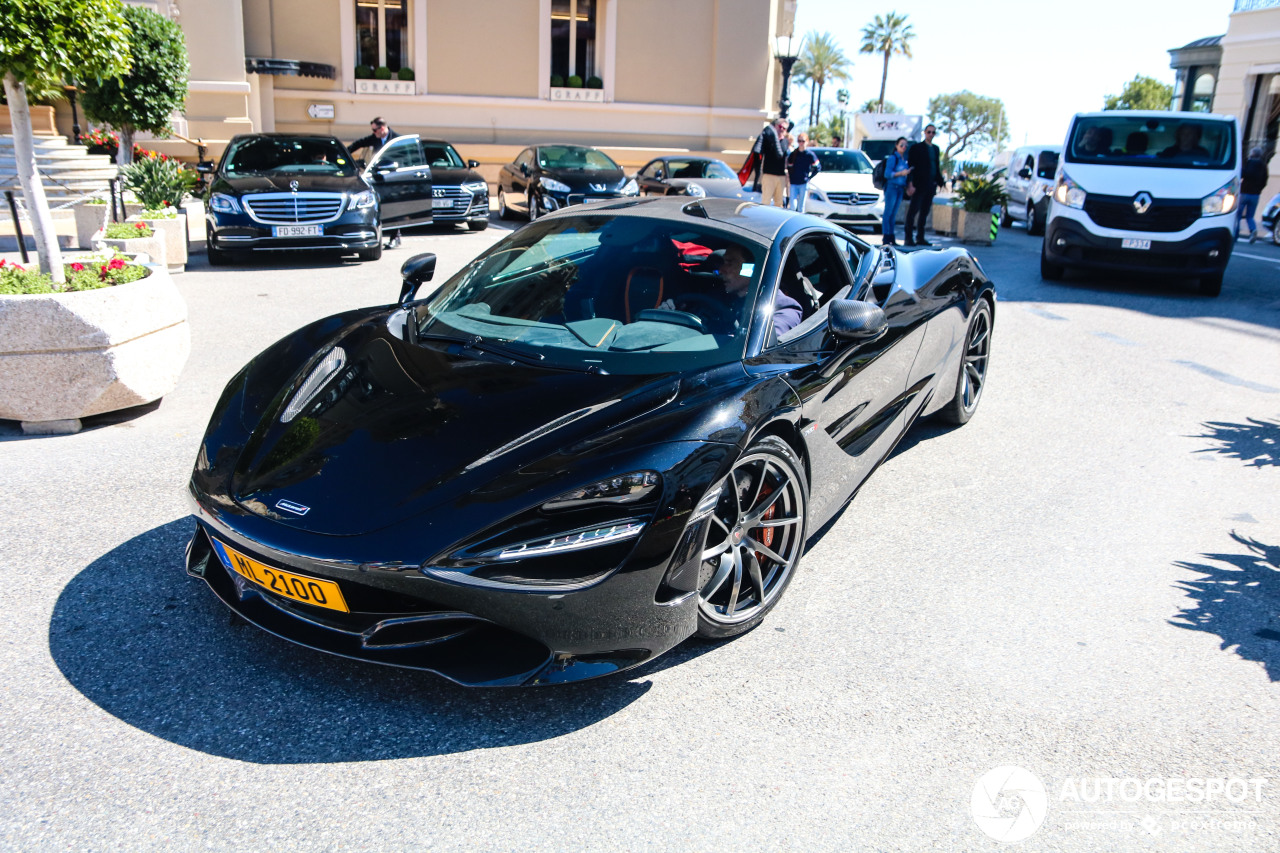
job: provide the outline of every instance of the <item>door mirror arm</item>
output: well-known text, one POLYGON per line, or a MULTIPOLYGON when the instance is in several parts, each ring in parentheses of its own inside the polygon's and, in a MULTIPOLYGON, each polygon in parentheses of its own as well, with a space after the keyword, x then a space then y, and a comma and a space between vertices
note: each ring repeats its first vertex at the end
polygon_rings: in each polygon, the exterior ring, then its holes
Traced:
POLYGON ((399 304, 403 306, 411 302, 418 288, 424 283, 430 281, 434 273, 437 257, 434 253, 424 253, 412 257, 405 262, 401 268, 402 282, 402 288, 399 299, 399 304))

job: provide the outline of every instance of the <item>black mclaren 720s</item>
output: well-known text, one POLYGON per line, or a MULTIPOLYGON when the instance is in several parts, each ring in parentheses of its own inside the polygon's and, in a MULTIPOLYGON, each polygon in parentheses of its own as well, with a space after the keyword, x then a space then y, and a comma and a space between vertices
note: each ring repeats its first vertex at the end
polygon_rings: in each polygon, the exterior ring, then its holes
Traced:
POLYGON ((189 485, 197 522, 185 564, 233 611, 269 632, 307 647, 365 661, 426 670, 466 685, 540 685, 582 680, 636 667, 691 637, 728 638, 758 626, 792 583, 808 538, 836 515, 917 419, 931 414, 960 425, 975 413, 987 376, 995 303, 994 287, 972 255, 958 248, 904 254, 869 244, 816 218, 732 199, 624 199, 556 212, 513 232, 432 291, 433 254, 406 261, 400 303, 334 315, 293 332, 260 354, 231 380, 211 417, 189 485))

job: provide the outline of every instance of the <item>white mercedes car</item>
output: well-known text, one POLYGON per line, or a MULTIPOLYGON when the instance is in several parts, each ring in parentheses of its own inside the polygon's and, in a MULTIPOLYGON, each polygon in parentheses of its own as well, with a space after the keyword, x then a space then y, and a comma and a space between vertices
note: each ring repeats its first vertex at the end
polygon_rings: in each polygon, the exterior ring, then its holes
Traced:
POLYGON ((805 212, 837 223, 850 230, 864 229, 879 233, 884 212, 883 192, 875 188, 872 181, 873 165, 865 154, 858 150, 843 148, 816 147, 810 149, 816 154, 821 165, 821 171, 810 180, 810 190, 805 212))

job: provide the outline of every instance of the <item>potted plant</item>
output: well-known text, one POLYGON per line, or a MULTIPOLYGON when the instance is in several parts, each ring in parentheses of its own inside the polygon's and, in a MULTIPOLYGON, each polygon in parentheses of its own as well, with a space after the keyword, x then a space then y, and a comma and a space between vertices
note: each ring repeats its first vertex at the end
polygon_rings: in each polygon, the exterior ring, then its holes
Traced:
POLYGON ((130 211, 129 218, 144 220, 163 237, 166 249, 165 257, 171 271, 182 271, 187 261, 187 223, 181 207, 182 201, 197 183, 197 174, 192 170, 186 169, 179 161, 162 155, 140 157, 121 170, 124 185, 134 193, 141 205, 139 211, 130 211))
POLYGON ((962 202, 963 206, 960 212, 957 233, 962 242, 989 245, 992 241, 992 210, 1008 203, 1008 196, 1003 187, 996 181, 982 176, 965 179, 957 192, 957 196, 962 202))
POLYGON ((110 252, 71 260, 62 270, 66 282, 55 282, 50 275, 0 260, 0 418, 19 420, 28 435, 78 432, 83 417, 154 402, 173 389, 189 354, 190 342, 186 307, 169 274, 161 267, 136 264, 110 252))
POLYGON ((354 75, 355 79, 372 79, 374 72, 372 66, 362 64, 356 66, 354 70, 354 75))
POLYGON ((401 67, 397 73, 397 79, 405 81, 413 81, 415 77, 413 69, 408 67, 401 67))
POLYGON ((94 237, 106 227, 110 209, 106 199, 95 197, 73 207, 76 225, 77 246, 82 249, 91 249, 94 237))
MULTIPOLYGON (((26 88, 33 134, 42 137, 51 137, 59 135, 55 119, 56 110, 55 105, 66 98, 62 83, 43 79, 27 82, 26 88)), ((0 103, 6 105, 0 125, 0 133, 13 134, 13 123, 8 111, 7 99, 0 92, 0 103)))
POLYGON ((87 147, 87 153, 93 155, 108 155, 114 160, 117 154, 119 146, 119 138, 117 134, 108 130, 94 129, 81 134, 81 143, 87 147))
POLYGON ((953 198, 934 198, 931 210, 932 229, 939 234, 953 236, 957 233, 957 228, 960 205, 953 198))
POLYGON ((146 223, 138 221, 131 221, 122 223, 110 223, 105 228, 103 242, 104 246, 133 256, 146 255, 154 263, 167 269, 166 245, 163 239, 156 236, 156 232, 146 223))

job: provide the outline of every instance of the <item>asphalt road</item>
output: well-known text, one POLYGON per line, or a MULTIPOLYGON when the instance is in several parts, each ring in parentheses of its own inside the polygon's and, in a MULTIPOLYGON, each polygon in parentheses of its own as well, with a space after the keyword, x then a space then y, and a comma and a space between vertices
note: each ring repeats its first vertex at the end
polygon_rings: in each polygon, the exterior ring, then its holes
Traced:
POLYGON ((146 412, 99 419, 77 436, 27 438, 0 421, 0 846, 6 849, 501 850, 990 850, 1000 848, 974 820, 975 782, 998 766, 1022 766, 1045 786, 1011 785, 994 803, 993 831, 1006 832, 1048 810, 1022 850, 1278 850, 1280 837, 1280 247, 1240 244, 1219 299, 1200 298, 1189 282, 1038 279, 1038 240, 1014 228, 977 255, 1000 286, 990 381, 976 419, 960 430, 920 424, 807 555, 785 599, 760 629, 727 644, 688 643, 639 671, 566 689, 469 691, 428 675, 382 669, 309 652, 232 621, 203 585, 183 574, 182 550, 190 529, 183 489, 205 421, 225 381, 255 352, 313 317, 396 298, 399 263, 420 250, 439 253, 440 280, 502 234, 497 228, 481 233, 414 232, 375 265, 292 258, 231 270, 210 270, 199 257, 177 281, 190 309, 193 351, 177 391, 146 412), (1198 779, 1209 800, 1174 800, 1198 779))

